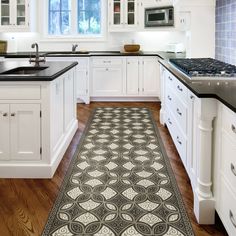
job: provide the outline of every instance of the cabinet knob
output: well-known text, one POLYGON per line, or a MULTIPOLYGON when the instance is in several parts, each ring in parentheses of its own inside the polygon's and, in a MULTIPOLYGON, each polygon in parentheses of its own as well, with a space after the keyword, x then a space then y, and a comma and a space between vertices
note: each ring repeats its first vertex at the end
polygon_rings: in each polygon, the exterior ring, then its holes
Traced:
POLYGON ((8 115, 8 113, 3 113, 3 117, 7 117, 8 115))
POLYGON ((190 99, 194 99, 194 96, 192 95, 191 94, 190 99))
POLYGON ((172 123, 170 119, 171 118, 168 118, 168 122, 171 126, 172 124, 172 123))
POLYGON ((168 95, 168 98, 171 102, 172 99, 170 95, 168 95))
POLYGON ((181 143, 179 136, 177 136, 177 142, 181 145, 182 145, 182 141, 181 143))
POLYGON ((232 123, 231 128, 234 133, 236 133, 236 129, 235 125, 234 126, 232 123))
POLYGON ((231 169, 232 173, 236 176, 236 171, 235 167, 231 162, 231 169))
POLYGON ((234 216, 231 210, 230 209, 229 214, 230 220, 234 227, 236 228, 236 220, 235 222, 234 216))
POLYGON ((170 77, 168 77, 170 81, 174 80, 169 76, 170 77))
POLYGON ((179 115, 182 116, 182 114, 179 109, 178 107, 177 110, 176 110, 179 115))
POLYGON ((11 113, 11 116, 14 117, 16 116, 16 113, 11 113))
POLYGON ((182 92, 183 90, 179 85, 177 86, 178 90, 182 92))

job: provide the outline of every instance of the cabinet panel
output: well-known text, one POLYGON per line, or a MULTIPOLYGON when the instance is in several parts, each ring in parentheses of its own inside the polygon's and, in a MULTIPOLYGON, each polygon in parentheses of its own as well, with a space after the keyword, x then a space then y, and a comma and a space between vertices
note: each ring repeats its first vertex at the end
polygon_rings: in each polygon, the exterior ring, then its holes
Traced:
POLYGON ((41 157, 40 154, 40 104, 10 104, 10 124, 11 146, 11 160, 40 160, 41 157))
POLYGON ((75 115, 74 98, 75 100, 74 91, 74 83, 73 70, 72 72, 70 71, 69 73, 68 71, 64 80, 64 119, 64 127, 65 133, 70 127, 72 122, 73 122, 75 115))
POLYGON ((127 94, 130 95, 138 95, 139 93, 139 59, 137 58, 128 58, 127 61, 127 69, 126 73, 127 77, 127 94))
POLYGON ((54 82, 52 86, 52 105, 53 103, 52 112, 52 137, 52 145, 53 151, 54 153, 57 149, 57 145, 60 144, 61 140, 62 136, 63 138, 64 130, 63 116, 64 112, 63 109, 64 105, 63 100, 63 77, 66 75, 63 75, 55 81, 54 82))
POLYGON ((110 67, 108 68, 93 68, 93 72, 92 91, 92 96, 113 96, 122 95, 123 83, 123 81, 122 68, 110 67))
POLYGON ((0 104, 0 160, 9 160, 10 139, 9 130, 10 132, 10 128, 9 109, 9 105, 7 104, 0 104))
POLYGON ((85 68, 80 68, 78 67, 76 71, 76 80, 77 86, 76 84, 77 90, 77 98, 80 98, 82 96, 87 96, 88 92, 88 72, 86 68, 84 69, 85 68))
POLYGON ((159 96, 160 98, 160 66, 157 60, 157 58, 144 58, 143 61, 143 74, 142 78, 143 92, 144 95, 148 95, 159 96))

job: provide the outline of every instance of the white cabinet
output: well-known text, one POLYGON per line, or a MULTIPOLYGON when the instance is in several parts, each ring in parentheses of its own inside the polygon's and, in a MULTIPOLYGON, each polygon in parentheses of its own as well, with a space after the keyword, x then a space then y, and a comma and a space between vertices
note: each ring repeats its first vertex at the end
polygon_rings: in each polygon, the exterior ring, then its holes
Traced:
POLYGON ((67 73, 64 78, 64 119, 64 132, 67 132, 71 126, 75 116, 76 118, 76 112, 74 108, 74 104, 76 103, 76 94, 72 92, 75 91, 75 86, 74 73, 76 73, 76 72, 72 70, 67 73))
POLYGON ((159 63, 157 57, 127 57, 126 62, 126 73, 127 95, 136 95, 149 96, 160 97, 160 72, 159 63))
POLYGON ((140 68, 139 70, 140 65, 140 61, 138 57, 129 57, 131 58, 127 58, 126 67, 126 74, 127 80, 126 84, 127 88, 127 94, 130 95, 139 95, 140 89, 140 68))
POLYGON ((176 20, 175 24, 177 29, 181 31, 187 31, 191 29, 191 12, 189 11, 180 11, 176 13, 175 22, 176 20))
POLYGON ((1 111, 0 114, 0 125, 1 129, 0 142, 0 160, 13 160, 17 161, 22 160, 40 160, 41 156, 40 151, 41 144, 40 139, 41 139, 40 132, 41 127, 40 124, 40 104, 0 104, 1 111))
MULTIPOLYGON (((1 82, 0 85, 0 176, 4 178, 51 178, 56 170, 78 127, 76 101, 75 72, 75 68, 73 68, 58 77, 52 81, 27 81, 1 82)), ((57 66, 64 66, 62 63, 57 66)))
POLYGON ((132 31, 137 30, 137 29, 139 25, 139 17, 138 13, 139 5, 139 1, 137 0, 109 0, 108 7, 108 12, 109 30, 110 32, 121 31, 119 32, 126 31, 132 31))
POLYGON ((89 86, 90 88, 89 81, 89 58, 87 57, 47 57, 46 60, 49 61, 74 61, 78 62, 78 65, 75 70, 75 75, 76 81, 74 86, 76 87, 76 97, 78 102, 83 102, 87 104, 91 103, 90 102, 90 95, 89 86))
POLYGON ((142 85, 143 89, 142 91, 143 95, 151 95, 160 97, 160 68, 159 64, 158 59, 157 57, 143 57, 142 62, 142 85))
POLYGON ((112 67, 109 66, 105 67, 96 67, 92 69, 92 75, 93 79, 92 84, 92 88, 91 95, 94 96, 119 96, 123 94, 123 72, 122 67, 112 67))
POLYGON ((0 5, 0 20, 1 18, 0 25, 0 31, 6 32, 13 31, 28 31, 30 26, 29 19, 30 12, 29 1, 27 0, 1 0, 0 5))
POLYGON ((216 199, 217 203, 216 205, 216 209, 229 235, 232 236, 236 235, 236 207, 234 203, 236 202, 236 158, 235 160, 236 152, 236 114, 228 108, 222 104, 219 105, 218 114, 219 118, 217 128, 217 134, 215 138, 217 142, 215 146, 215 153, 218 154, 216 162, 217 162, 215 173, 216 176, 215 183, 217 191, 216 193, 217 195, 216 199))

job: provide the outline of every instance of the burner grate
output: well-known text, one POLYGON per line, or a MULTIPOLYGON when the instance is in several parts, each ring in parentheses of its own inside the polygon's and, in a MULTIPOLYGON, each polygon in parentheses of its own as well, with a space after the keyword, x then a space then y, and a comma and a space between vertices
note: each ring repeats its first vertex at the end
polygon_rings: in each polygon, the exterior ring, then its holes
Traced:
POLYGON ((177 66, 177 67, 190 76, 230 76, 228 77, 236 76, 236 66, 222 62, 218 60, 211 58, 193 58, 191 59, 170 59, 170 62, 177 66))

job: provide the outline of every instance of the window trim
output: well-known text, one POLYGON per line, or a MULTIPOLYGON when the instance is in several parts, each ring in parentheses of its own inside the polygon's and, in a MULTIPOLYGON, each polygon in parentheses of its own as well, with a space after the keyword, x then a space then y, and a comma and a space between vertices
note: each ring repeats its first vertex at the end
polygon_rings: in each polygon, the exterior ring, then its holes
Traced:
MULTIPOLYGON (((40 30, 44 36, 41 42, 52 42, 50 41, 64 42, 83 41, 89 42, 90 41, 104 42, 107 38, 107 24, 106 26, 107 18, 107 0, 101 0, 101 34, 99 35, 82 35, 77 33, 77 24, 76 20, 77 18, 76 13, 77 15, 77 10, 73 11, 71 11, 71 34, 63 35, 50 35, 48 32, 49 11, 48 0, 40 0, 39 7, 41 14, 39 14, 43 17, 44 21, 42 25, 40 30)), ((77 0, 71 0, 71 8, 73 9, 77 9, 77 0)))

